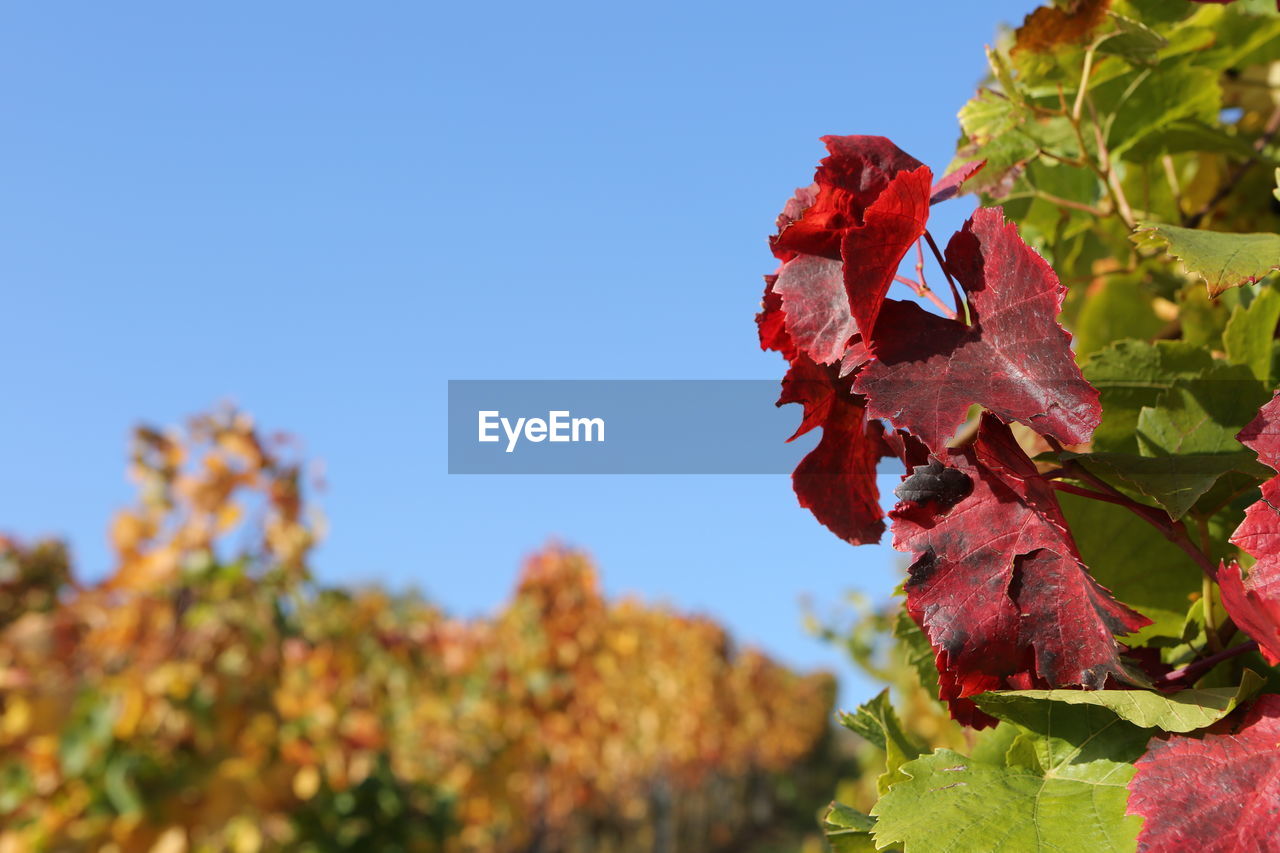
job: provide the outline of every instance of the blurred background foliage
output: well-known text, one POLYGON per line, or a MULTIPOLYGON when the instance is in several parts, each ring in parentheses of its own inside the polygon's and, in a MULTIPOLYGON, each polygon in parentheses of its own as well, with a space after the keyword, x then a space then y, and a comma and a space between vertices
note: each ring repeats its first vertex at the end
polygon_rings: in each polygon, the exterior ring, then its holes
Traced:
POLYGON ((632 600, 606 601, 591 563, 580 553, 552 546, 529 559, 506 606, 488 619, 458 620, 414 594, 323 587, 308 576, 307 558, 324 525, 306 503, 307 480, 286 436, 265 437, 244 413, 225 411, 193 420, 184 434, 137 429, 131 465, 140 500, 112 522, 115 569, 100 585, 79 584, 62 544, 0 538, 0 849, 180 852, 190 850, 669 851, 822 849, 815 818, 841 771, 830 724, 835 682, 829 674, 797 675, 754 650, 738 650, 713 621, 632 600))

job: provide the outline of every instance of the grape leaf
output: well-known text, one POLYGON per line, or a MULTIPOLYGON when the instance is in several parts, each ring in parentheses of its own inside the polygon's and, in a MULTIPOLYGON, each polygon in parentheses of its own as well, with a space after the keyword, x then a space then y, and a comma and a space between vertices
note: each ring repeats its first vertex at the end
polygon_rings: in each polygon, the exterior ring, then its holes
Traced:
POLYGON ((852 808, 839 803, 832 802, 823 820, 824 833, 834 853, 875 853, 876 849, 872 833, 875 823, 874 819, 852 808))
POLYGON ((1131 238, 1141 247, 1166 247, 1169 254, 1181 260, 1188 273, 1201 277, 1205 281, 1210 297, 1216 297, 1230 288, 1257 282, 1271 272, 1280 268, 1280 235, 1263 233, 1237 233, 1215 232, 1162 224, 1142 224, 1131 238))
POLYGON ((780 312, 790 341, 801 351, 820 364, 832 364, 841 360, 851 339, 859 330, 849 310, 849 300, 844 288, 841 264, 837 261, 810 255, 800 255, 782 264, 771 289, 780 299, 780 312))
POLYGON ((842 234, 841 247, 845 289, 848 295, 851 313, 864 333, 869 334, 874 330, 883 302, 900 264, 909 249, 924 233, 928 216, 931 174, 926 166, 915 171, 900 173, 868 209, 862 226, 849 229, 842 234))
POLYGON ((775 290, 777 275, 765 276, 766 286, 761 305, 761 311, 755 316, 761 349, 767 351, 771 350, 781 352, 789 363, 795 358, 795 347, 786 331, 781 297, 775 290))
POLYGON ((1201 590, 1203 575, 1200 569, 1182 550, 1162 536, 1157 530, 1124 507, 1068 494, 1059 494, 1058 498, 1081 557, 1095 579, 1128 605, 1153 621, 1135 637, 1126 637, 1126 643, 1136 643, 1140 637, 1153 636, 1181 637, 1189 594, 1201 590))
POLYGON ((1108 453, 1086 454, 1064 454, 1063 458, 1076 458, 1091 472, 1113 482, 1117 480, 1155 501, 1175 520, 1183 516, 1226 474, 1237 472, 1256 477, 1260 470, 1251 452, 1242 450, 1234 453, 1192 453, 1155 457, 1108 453))
POLYGON ((1021 724, 1040 710, 1040 702, 1063 703, 1073 705, 1095 705, 1107 709, 1121 719, 1143 728, 1157 728, 1171 732, 1189 732, 1211 725, 1226 716, 1242 702, 1252 697, 1262 687, 1262 678, 1248 670, 1238 688, 1189 689, 1170 694, 1163 694, 1145 690, 1039 690, 990 692, 974 699, 986 713, 1021 724))
MULTIPOLYGON (((1220 566, 1217 576, 1222 593, 1223 605, 1239 627, 1259 642, 1260 650, 1272 665, 1280 664, 1280 477, 1273 477, 1262 484, 1260 500, 1248 507, 1244 519, 1229 540, 1257 560, 1245 578, 1239 565, 1220 566)), ((1280 394, 1260 409, 1256 418, 1239 433, 1238 440, 1258 453, 1258 461, 1275 470, 1280 470, 1280 394)))
POLYGON ((879 847, 901 842, 906 852, 943 850, 1018 853, 1040 850, 1132 851, 1139 820, 1125 816, 1126 784, 1133 770, 1127 765, 1106 761, 1070 764, 1041 773, 1026 767, 1004 767, 974 760, 946 748, 903 765, 902 771, 910 778, 895 785, 871 810, 877 820, 873 832, 879 847))
POLYGON ((886 770, 879 778, 877 784, 879 793, 883 794, 895 783, 905 778, 899 769, 902 764, 919 756, 924 750, 903 728, 889 700, 889 693, 886 689, 852 713, 841 713, 840 718, 842 725, 861 736, 886 753, 886 770))
MULTIPOLYGON (((1275 571, 1257 572, 1257 567, 1246 577, 1237 562, 1220 564, 1215 576, 1219 586, 1223 606, 1239 629, 1258 642, 1260 652, 1272 666, 1280 665, 1280 578, 1275 571)), ((1276 525, 1269 535, 1280 535, 1280 525, 1276 525)))
POLYGON ((1280 696, 1265 695, 1256 700, 1236 731, 1206 734, 1201 738, 1178 736, 1153 738, 1145 755, 1136 762, 1136 773, 1130 783, 1129 813, 1145 818, 1138 842, 1140 849, 1154 853, 1193 850, 1217 853, 1275 850, 1277 818, 1280 813, 1280 734, 1280 696))
POLYGON ((1247 306, 1237 306, 1233 311, 1223 333, 1223 342, 1228 360, 1232 363, 1246 366, 1259 381, 1270 385, 1270 379, 1273 345, 1277 325, 1280 321, 1280 295, 1273 287, 1264 287, 1259 289, 1251 304, 1247 306))
POLYGON ((1013 51, 1048 52, 1062 45, 1085 42, 1104 21, 1111 0, 1077 0, 1064 7, 1044 6, 1036 10, 1025 18, 1023 24, 1014 32, 1015 40, 1013 51))
POLYGON ((930 204, 932 205, 940 203, 956 196, 959 192, 961 185, 983 169, 985 161, 970 161, 958 165, 932 186, 930 192, 930 204))
POLYGON ((881 437, 884 431, 880 421, 867 421, 862 399, 849 393, 849 380, 840 378, 838 369, 817 364, 800 353, 786 374, 778 404, 799 403, 804 407, 803 419, 792 440, 821 425, 823 432, 821 440, 799 464, 793 474, 793 485, 801 506, 809 509, 820 522, 838 536, 852 544, 871 544, 879 541, 885 528, 876 481, 876 462, 891 451, 881 437))
MULTIPOLYGON (((1149 620, 1117 602, 1089 576, 1078 555, 1052 490, 1014 440, 1008 428, 992 416, 984 414, 976 442, 968 448, 947 450, 946 465, 967 475, 973 491, 949 509, 944 503, 902 501, 892 511, 895 548, 916 555, 906 584, 908 612, 923 629, 935 651, 941 699, 958 700, 994 689, 1078 685, 1100 689, 1109 676, 1125 682, 1138 678, 1121 662, 1115 637, 1141 629, 1149 620)), ((970 716, 971 704, 952 701, 952 713, 961 719, 970 716)), ((971 717, 976 723, 989 722, 980 715, 971 717)))
POLYGON ((931 170, 881 136, 828 136, 822 138, 830 155, 821 161, 812 186, 797 191, 778 218, 779 231, 772 240, 773 252, 784 262, 802 254, 843 261, 844 283, 852 316, 865 333, 874 328, 879 309, 904 254, 923 233, 928 216, 932 175, 931 170))
POLYGON ((1104 418, 1092 437, 1094 450, 1138 453, 1136 433, 1139 414, 1144 406, 1155 406, 1162 393, 1175 385, 1179 379, 1195 379, 1214 364, 1212 357, 1204 348, 1180 341, 1159 341, 1152 343, 1137 341, 1118 341, 1110 347, 1093 354, 1083 365, 1083 375, 1099 392, 1104 418))
POLYGON ((1255 416, 1259 405, 1267 399, 1267 391, 1253 376, 1246 366, 1218 363, 1193 379, 1177 381, 1156 399, 1155 405, 1144 407, 1138 414, 1136 433, 1140 452, 1146 456, 1164 456, 1170 454, 1235 454, 1243 450, 1235 434, 1255 416))
POLYGON ((854 389, 868 398, 870 412, 914 433, 936 454, 965 420, 971 404, 980 404, 1007 422, 1016 420, 1069 445, 1086 442, 1101 418, 1097 392, 1086 382, 1073 361, 1067 334, 1056 321, 1065 292, 1048 264, 1019 238, 1015 225, 1006 222, 1000 208, 979 209, 948 244, 946 263, 968 294, 973 326, 925 312, 916 303, 886 300, 881 311, 882 327, 872 332, 869 346, 875 358, 859 375, 854 389))

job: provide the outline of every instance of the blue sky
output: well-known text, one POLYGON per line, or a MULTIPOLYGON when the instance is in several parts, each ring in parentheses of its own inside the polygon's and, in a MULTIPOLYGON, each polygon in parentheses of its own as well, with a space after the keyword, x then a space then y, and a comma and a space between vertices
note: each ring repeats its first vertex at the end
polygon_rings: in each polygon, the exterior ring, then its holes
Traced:
MULTIPOLYGON (((323 580, 416 585, 458 613, 484 613, 507 596, 522 556, 553 538, 588 549, 598 559, 606 588, 713 614, 749 642, 798 665, 840 667, 840 656, 803 633, 799 596, 834 602, 849 588, 883 598, 896 582, 897 558, 887 547, 854 549, 838 541, 797 506, 786 476, 452 477, 446 473, 445 404, 447 379, 775 378, 782 361, 757 349, 752 319, 771 260, 764 241, 792 188, 809 181, 826 133, 882 133, 939 171, 951 159, 957 110, 973 92, 998 22, 1021 20, 1031 2, 877 4, 851 0, 840 4, 643 4, 219 3, 9 4, 0 14, 0 162, 0 270, 4 292, 4 416, 0 421, 0 526, 12 533, 67 536, 89 577, 107 569, 106 521, 131 496, 124 472, 127 431, 139 420, 168 425, 229 399, 271 428, 292 431, 327 468, 330 535, 315 562, 323 580)), ((935 212, 935 234, 956 227, 973 205, 963 198, 935 212)), ((851 679, 844 699, 858 700, 871 686, 851 679)))

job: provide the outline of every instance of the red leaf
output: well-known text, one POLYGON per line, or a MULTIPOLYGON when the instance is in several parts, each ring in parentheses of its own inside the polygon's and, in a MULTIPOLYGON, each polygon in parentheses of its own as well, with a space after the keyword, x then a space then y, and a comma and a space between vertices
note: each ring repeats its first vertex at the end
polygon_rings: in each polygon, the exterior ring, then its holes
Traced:
POLYGON ((811 255, 800 255, 782 265, 772 289, 780 298, 780 308, 788 338, 801 351, 820 364, 832 364, 840 361, 846 352, 850 340, 859 330, 850 312, 849 299, 845 291, 840 262, 811 255))
POLYGON ((930 204, 934 205, 950 199, 957 195, 962 184, 971 177, 980 171, 986 164, 986 160, 966 162, 945 176, 933 185, 930 191, 930 204))
MULTIPOLYGON (((1247 509, 1244 519, 1229 540, 1257 559, 1245 578, 1239 565, 1221 566, 1217 574, 1224 606, 1238 626, 1259 643, 1262 652, 1273 665, 1280 664, 1280 477, 1274 477, 1261 486, 1261 499, 1247 509)), ((1257 417, 1237 435, 1238 440, 1258 453, 1258 461, 1280 471, 1280 395, 1262 406, 1257 417)))
POLYGON ((802 254, 844 261, 844 282, 853 318, 864 332, 874 327, 877 313, 900 262, 912 243, 923 234, 929 209, 931 170, 880 136, 828 136, 822 138, 829 152, 815 174, 815 185, 797 191, 778 218, 779 233, 772 240, 773 253, 785 263, 802 254))
POLYGON ((875 329, 878 316, 899 265, 909 249, 924 233, 928 216, 931 173, 926 166, 917 170, 898 174, 866 211, 863 225, 844 231, 841 243, 845 287, 850 303, 850 311, 861 329, 870 332, 875 329))
MULTIPOLYGON (((944 463, 970 479, 972 492, 951 505, 947 500, 903 501, 894 508, 894 548, 916 554, 906 587, 908 611, 925 632, 935 650, 942 698, 956 701, 991 689, 1071 686, 1102 687, 1109 675, 1124 682, 1134 677, 1120 659, 1115 635, 1132 633, 1149 620, 1115 601, 1082 565, 1051 487, 1037 475, 1035 466, 1017 444, 1007 426, 986 414, 973 446, 946 451, 944 463)), ((924 473, 919 467, 898 492, 900 496, 918 495, 927 484, 911 481, 924 473)), ((973 709, 966 703, 952 703, 953 714, 962 719, 973 709)))
POLYGON ((785 318, 783 313, 781 296, 775 290, 777 275, 765 276, 766 286, 761 305, 761 310, 756 317, 761 349, 766 351, 771 350, 782 352, 785 358, 790 361, 794 358, 795 348, 785 329, 785 318))
POLYGON ((824 430, 818 445, 800 462, 793 474, 793 485, 800 503, 836 535, 853 544, 878 543, 885 529, 876 480, 876 462, 892 451, 883 439, 883 427, 878 421, 866 422, 863 401, 849 392, 849 380, 840 378, 837 369, 816 364, 801 354, 792 365, 783 381, 783 392, 777 404, 800 403, 804 406, 804 417, 792 440, 820 425, 824 430))
POLYGON ((865 211, 881 194, 898 173, 922 168, 923 164, 900 149, 886 138, 877 136, 828 136, 821 138, 830 154, 819 163, 813 186, 798 190, 778 220, 779 232, 772 240, 773 249, 783 261, 793 254, 811 254, 840 260, 840 242, 844 231, 862 225, 865 211))
MULTIPOLYGON (((1272 666, 1280 664, 1280 580, 1274 571, 1261 573, 1255 568, 1246 578, 1237 562, 1220 565, 1215 575, 1220 588, 1222 604, 1238 628, 1258 642, 1260 651, 1272 666)), ((1272 533, 1280 532, 1280 525, 1272 533)))
POLYGON ((1021 240, 1013 224, 1005 222, 1001 208, 980 209, 951 240, 946 253, 947 265, 968 294, 973 326, 928 313, 914 303, 885 300, 869 346, 875 360, 860 373, 854 390, 868 397, 870 413, 911 431, 938 453, 965 419, 970 405, 980 404, 1007 422, 1016 420, 1067 445, 1087 442, 1102 416, 1097 393, 1084 379, 1074 361, 1069 345, 1070 336, 1056 321, 1065 292, 1047 262, 1021 240))
POLYGON ((1136 762, 1137 773, 1130 782, 1128 812, 1146 818, 1138 838, 1138 849, 1150 853, 1180 853, 1193 850, 1202 853, 1276 850, 1280 812, 1280 695, 1263 695, 1253 704, 1237 732, 1208 734, 1201 738, 1182 736, 1157 737, 1151 741, 1146 754, 1136 762))

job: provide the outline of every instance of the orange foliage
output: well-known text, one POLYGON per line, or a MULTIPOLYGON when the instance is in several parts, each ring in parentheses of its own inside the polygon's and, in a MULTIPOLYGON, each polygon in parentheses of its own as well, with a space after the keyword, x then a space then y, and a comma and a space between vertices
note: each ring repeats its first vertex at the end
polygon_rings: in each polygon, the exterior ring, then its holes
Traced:
MULTIPOLYGON (((274 848, 500 851, 557 844, 588 825, 624 826, 651 818, 659 795, 687 795, 789 767, 814 750, 826 731, 834 690, 828 675, 796 676, 756 652, 735 653, 723 630, 707 619, 601 596, 591 564, 578 553, 552 547, 528 560, 512 600, 493 619, 461 622, 414 596, 320 588, 308 579, 305 564, 320 522, 305 507, 299 466, 282 460, 282 445, 264 440, 244 414, 229 412, 192 421, 189 439, 138 429, 132 463, 140 503, 117 516, 111 530, 118 563, 111 577, 94 587, 75 586, 60 545, 0 543, 0 850, 76 849, 253 851, 274 848)), ((730 838, 732 814, 704 819, 707 842, 730 838)))

